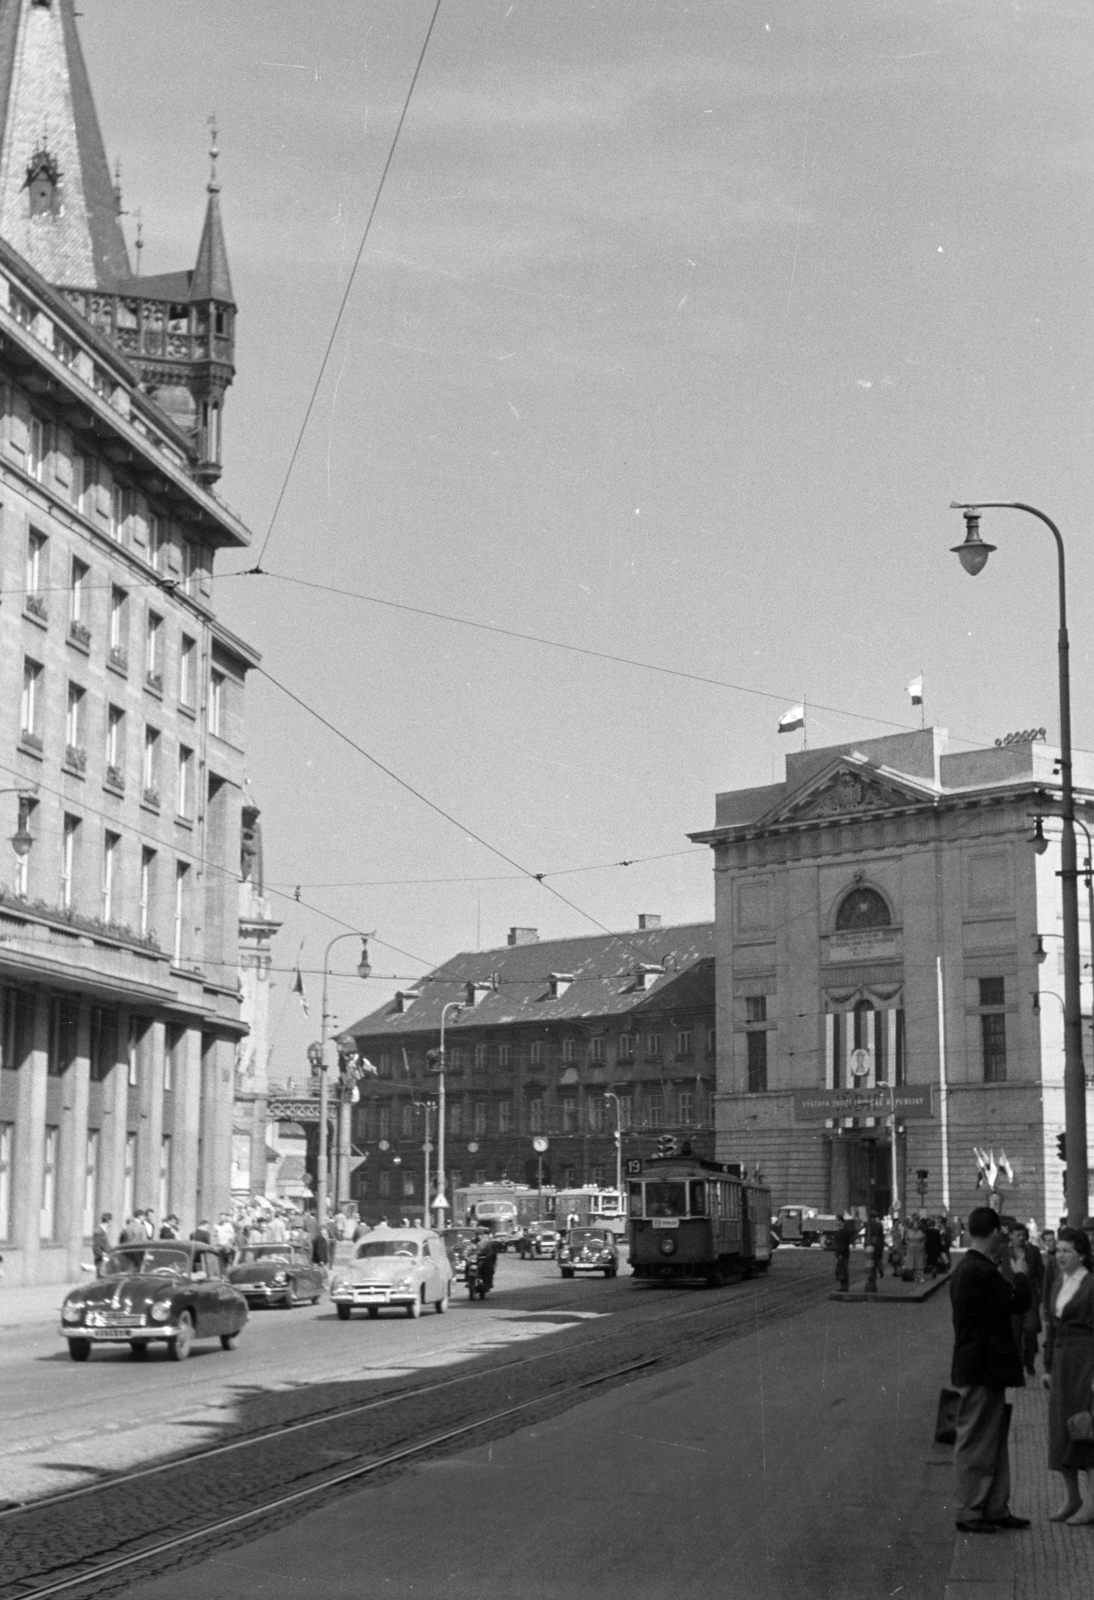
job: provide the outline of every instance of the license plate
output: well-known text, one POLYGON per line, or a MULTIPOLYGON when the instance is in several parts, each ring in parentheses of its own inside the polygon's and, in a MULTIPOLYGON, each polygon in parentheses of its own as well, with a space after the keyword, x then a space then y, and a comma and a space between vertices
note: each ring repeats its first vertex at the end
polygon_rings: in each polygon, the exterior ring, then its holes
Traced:
POLYGON ((86 1336, 96 1341, 109 1342, 124 1342, 134 1337, 138 1331, 134 1328, 115 1328, 94 1328, 86 1330, 86 1336))
POLYGON ((664 1229, 677 1229, 679 1226, 679 1218, 656 1218, 652 1220, 652 1226, 655 1230, 664 1229))

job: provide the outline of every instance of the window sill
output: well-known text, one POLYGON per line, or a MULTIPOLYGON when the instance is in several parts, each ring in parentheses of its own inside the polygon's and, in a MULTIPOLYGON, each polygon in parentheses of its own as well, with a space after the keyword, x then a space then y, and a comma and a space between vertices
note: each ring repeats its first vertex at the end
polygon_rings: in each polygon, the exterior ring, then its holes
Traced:
POLYGON ((177 706, 178 712, 192 721, 196 721, 197 713, 196 708, 188 704, 180 699, 177 706))
POLYGON ((128 678, 128 657, 116 655, 112 649, 107 655, 107 668, 123 678, 128 678))
POLYGON ((163 700, 163 689, 162 678, 158 675, 151 677, 146 674, 143 685, 144 690, 153 697, 161 701, 163 700))
POLYGON ((90 656, 90 633, 86 636, 74 634, 70 629, 67 635, 66 641, 68 645, 85 656, 90 656))
POLYGON ((42 741, 33 735, 29 735, 24 732, 20 737, 18 744, 18 750, 22 753, 30 756, 40 761, 44 759, 44 753, 42 741))
POLYGON ((174 819, 175 825, 188 831, 192 832, 194 825, 194 819, 190 817, 180 814, 176 814, 174 819))
POLYGON ((44 630, 48 629, 48 615, 45 613, 40 614, 24 605, 22 614, 25 619, 44 630))

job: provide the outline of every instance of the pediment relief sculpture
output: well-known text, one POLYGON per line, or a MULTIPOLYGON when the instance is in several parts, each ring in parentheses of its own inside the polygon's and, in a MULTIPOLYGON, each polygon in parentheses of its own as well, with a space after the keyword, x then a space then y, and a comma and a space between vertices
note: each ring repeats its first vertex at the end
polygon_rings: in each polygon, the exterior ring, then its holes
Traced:
POLYGON ((800 820, 844 814, 859 813, 905 806, 912 802, 912 797, 905 792, 853 772, 842 770, 820 788, 804 796, 800 802, 785 813, 788 818, 800 820))

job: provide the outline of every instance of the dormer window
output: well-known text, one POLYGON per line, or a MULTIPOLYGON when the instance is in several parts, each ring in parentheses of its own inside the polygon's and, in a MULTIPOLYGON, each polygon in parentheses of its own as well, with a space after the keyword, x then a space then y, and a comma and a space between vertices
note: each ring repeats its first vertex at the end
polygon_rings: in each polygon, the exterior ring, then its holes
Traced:
POLYGON ((557 973, 549 974, 550 993, 552 998, 559 998, 565 994, 574 981, 573 974, 557 973))
POLYGON ((635 971, 634 988, 639 991, 646 991, 650 989, 657 978, 663 975, 664 970, 663 966, 654 966, 642 964, 637 967, 635 971))
POLYGON ((408 991, 397 991, 395 997, 395 1013, 405 1013, 415 1001, 420 998, 420 992, 415 990, 408 991))
POLYGON ((61 171, 57 162, 44 145, 40 145, 33 154, 27 167, 23 186, 29 193, 29 210, 32 217, 41 215, 54 216, 61 213, 60 192, 61 171))

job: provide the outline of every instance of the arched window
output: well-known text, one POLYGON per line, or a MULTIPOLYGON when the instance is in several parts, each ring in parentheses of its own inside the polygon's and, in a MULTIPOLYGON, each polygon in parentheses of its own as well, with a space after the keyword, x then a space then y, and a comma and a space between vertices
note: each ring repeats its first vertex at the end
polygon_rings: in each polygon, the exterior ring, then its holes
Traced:
POLYGON ((836 930, 841 931, 851 931, 891 926, 891 919, 888 907, 883 897, 876 891, 867 887, 856 887, 842 901, 836 917, 836 930))

